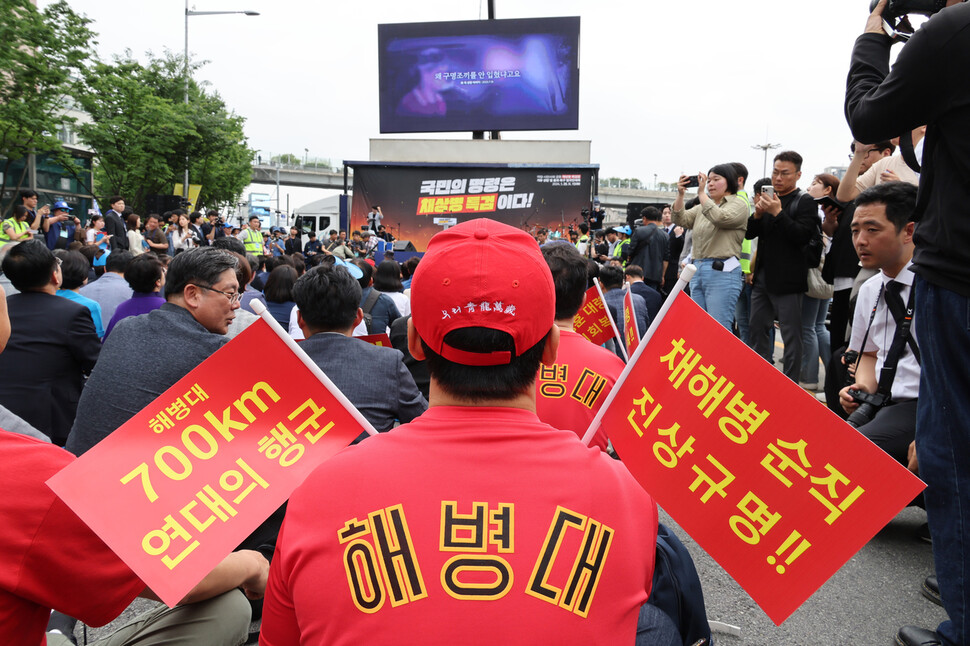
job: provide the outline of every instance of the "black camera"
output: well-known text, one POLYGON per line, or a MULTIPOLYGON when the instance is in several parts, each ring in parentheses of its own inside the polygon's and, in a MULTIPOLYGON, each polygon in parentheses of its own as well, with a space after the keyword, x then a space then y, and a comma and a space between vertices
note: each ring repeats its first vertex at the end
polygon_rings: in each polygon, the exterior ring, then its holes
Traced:
POLYGON ((845 420, 849 425, 855 428, 859 428, 872 420, 876 414, 888 402, 889 397, 884 394, 878 393, 869 393, 855 389, 850 389, 846 392, 861 405, 845 420))
POLYGON ((696 174, 692 176, 688 176, 687 181, 685 185, 686 188, 699 188, 699 178, 696 174))
POLYGON ((855 382, 855 369, 859 359, 859 353, 854 350, 846 350, 842 356, 843 364, 845 367, 845 378, 843 386, 852 386, 855 382))
MULTIPOLYGON (((946 0, 889 0, 882 13, 885 28, 890 37, 895 41, 908 41, 912 33, 912 27, 906 19, 906 15, 913 14, 931 16, 946 7, 946 0)), ((871 0, 869 10, 871 14, 880 0, 871 0)))
MULTIPOLYGON (((946 7, 946 0, 888 0, 887 4, 882 15, 884 19, 889 20, 895 19, 910 14, 917 14, 931 16, 946 7)), ((870 13, 874 10, 880 0, 871 0, 869 9, 870 13)))

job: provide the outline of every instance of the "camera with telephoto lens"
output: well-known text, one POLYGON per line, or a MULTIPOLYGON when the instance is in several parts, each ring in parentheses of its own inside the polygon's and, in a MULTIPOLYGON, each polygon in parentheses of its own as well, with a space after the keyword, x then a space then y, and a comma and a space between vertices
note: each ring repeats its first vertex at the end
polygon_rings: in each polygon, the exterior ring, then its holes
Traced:
POLYGON ((861 405, 845 420, 849 425, 855 428, 859 428, 872 420, 876 414, 888 401, 889 397, 880 393, 869 393, 856 389, 850 389, 846 392, 861 405))
MULTIPOLYGON (((912 27, 906 18, 910 14, 915 14, 931 16, 946 7, 946 0, 889 0, 883 10, 882 15, 884 26, 889 36, 895 41, 907 42, 912 34, 912 27)), ((879 0, 871 0, 869 9, 870 13, 876 8, 879 0)))
MULTIPOLYGON (((946 0, 888 0, 887 4, 883 11, 882 15, 884 19, 889 20, 895 19, 910 14, 917 14, 931 16, 946 7, 946 0)), ((869 9, 870 13, 874 10, 880 0, 871 0, 869 9)))

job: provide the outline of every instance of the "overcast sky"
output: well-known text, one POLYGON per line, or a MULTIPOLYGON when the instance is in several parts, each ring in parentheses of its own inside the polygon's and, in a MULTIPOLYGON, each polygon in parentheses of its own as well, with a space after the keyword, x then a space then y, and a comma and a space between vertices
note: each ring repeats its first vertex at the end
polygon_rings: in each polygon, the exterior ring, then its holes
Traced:
MULTIPOLYGON (((674 181, 681 172, 695 172, 724 161, 743 161, 755 178, 761 174, 763 153, 751 146, 768 142, 799 151, 805 159, 802 188, 826 166, 846 165, 850 136, 843 114, 844 83, 854 38, 862 31, 868 12, 867 0, 816 0, 813 4, 764 0, 667 2, 495 0, 496 18, 581 16, 579 131, 503 132, 505 139, 575 139, 592 141, 592 162, 601 165, 601 176, 637 177, 645 182, 674 181)), ((281 152, 342 160, 367 160, 369 138, 379 137, 377 57, 377 25, 383 23, 485 19, 485 0, 364 0, 360 1, 256 0, 193 0, 194 10, 256 10, 260 17, 233 15, 192 17, 188 28, 191 57, 210 61, 198 74, 222 95, 229 107, 246 118, 246 134, 264 159, 281 152)), ((184 45, 184 2, 179 0, 69 0, 75 10, 90 17, 99 36, 98 52, 106 58, 129 49, 138 56, 168 48, 181 53, 184 45)), ((444 138, 470 138, 470 133, 440 134, 444 138)))

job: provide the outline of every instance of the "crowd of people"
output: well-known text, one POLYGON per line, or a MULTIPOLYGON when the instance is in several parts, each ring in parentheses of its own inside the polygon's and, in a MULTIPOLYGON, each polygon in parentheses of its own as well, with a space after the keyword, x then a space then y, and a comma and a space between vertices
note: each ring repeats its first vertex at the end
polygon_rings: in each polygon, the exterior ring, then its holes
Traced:
POLYGON ((96 626, 112 620, 137 596, 156 596, 45 484, 47 479, 102 440, 258 318, 253 305, 258 300, 377 430, 326 462, 174 608, 161 606, 128 623, 106 643, 245 643, 251 617, 261 615, 260 644, 395 643, 418 636, 426 643, 571 643, 702 644, 711 640, 697 574, 671 532, 658 523, 657 506, 611 451, 608 428, 599 428, 589 448, 578 442, 624 368, 621 348, 595 346, 573 329, 586 292, 596 278, 616 322, 628 288, 642 335, 687 262, 698 267, 688 295, 770 363, 780 335, 782 374, 814 392, 824 364, 827 404, 887 453, 924 477, 929 487, 915 504, 925 505, 937 569, 923 586, 950 617, 935 630, 904 626, 895 637, 900 645, 968 644, 965 492, 970 448, 966 438, 967 330, 952 315, 969 312, 965 219, 970 143, 965 85, 926 85, 927 72, 965 61, 970 6, 947 7, 912 38, 891 73, 881 0, 854 49, 845 110, 854 135, 849 169, 841 179, 820 172, 801 190, 803 158, 792 150, 775 155, 771 176, 751 183, 744 165, 725 162, 680 178, 672 204, 643 208, 639 220, 604 229, 601 210, 566 235, 530 234, 489 219, 471 220, 437 234, 421 259, 395 260, 376 205, 363 232, 327 231, 327 241, 262 226, 258 217, 236 232, 213 214, 174 212, 140 218, 116 195, 84 227, 64 201, 38 208, 38 195, 27 190, 0 226, 0 485, 6 530, 0 536, 0 639, 6 643, 70 645, 78 619, 96 626), (354 337, 387 334, 393 349, 354 337))

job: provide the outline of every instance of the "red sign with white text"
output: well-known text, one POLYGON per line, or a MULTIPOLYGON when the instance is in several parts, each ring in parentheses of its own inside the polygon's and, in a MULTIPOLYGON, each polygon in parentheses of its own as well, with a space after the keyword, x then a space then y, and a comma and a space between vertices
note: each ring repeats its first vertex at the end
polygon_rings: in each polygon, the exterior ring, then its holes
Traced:
POLYGON ((602 421, 620 458, 640 483, 692 538, 744 588, 778 626, 926 486, 919 479, 740 342, 684 294, 678 296, 625 379, 615 385, 613 399, 602 421))
POLYGON ((600 296, 596 286, 587 289, 584 299, 584 304, 574 318, 574 330, 596 345, 602 345, 615 336, 614 330, 606 310, 605 304, 600 296))
POLYGON ((50 487, 169 607, 174 605, 278 507, 317 466, 349 444, 364 429, 354 416, 262 319, 254 323, 87 453, 47 481, 50 487))
POLYGON ((624 295, 624 307, 623 314, 624 338, 628 356, 632 356, 639 344, 640 340, 640 336, 636 320, 631 290, 627 288, 624 295))

